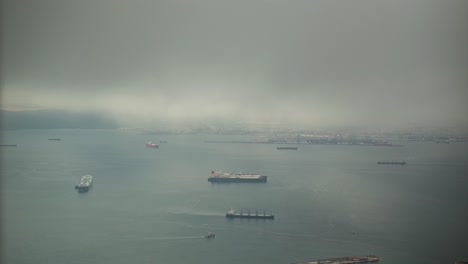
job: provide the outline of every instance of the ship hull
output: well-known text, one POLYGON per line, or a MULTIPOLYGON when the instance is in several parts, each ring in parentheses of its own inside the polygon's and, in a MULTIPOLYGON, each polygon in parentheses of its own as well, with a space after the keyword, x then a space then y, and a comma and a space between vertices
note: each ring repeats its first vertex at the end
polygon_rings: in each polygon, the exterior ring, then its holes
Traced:
POLYGON ((84 188, 78 188, 78 192, 81 193, 88 192, 90 188, 88 187, 84 188))
POLYGON ((406 162, 377 162, 377 164, 382 165, 406 165, 406 162))
POLYGON ((265 176, 261 176, 263 177, 253 179, 249 178, 228 178, 216 177, 212 177, 208 178, 208 181, 214 183, 266 183, 267 181, 267 177, 265 176))
POLYGON ((226 214, 226 218, 240 218, 257 219, 274 219, 274 215, 249 215, 241 214, 226 214))
POLYGON ((361 263, 365 263, 378 262, 379 258, 376 256, 371 255, 373 256, 353 257, 346 257, 336 258, 324 259, 313 261, 305 262, 293 263, 296 264, 346 264, 361 263))
POLYGON ((82 193, 87 192, 92 188, 93 184, 92 183, 88 186, 82 186, 84 187, 77 186, 74 188, 78 190, 78 192, 82 193))
POLYGON ((296 150, 299 148, 295 147, 277 147, 277 150, 296 150))

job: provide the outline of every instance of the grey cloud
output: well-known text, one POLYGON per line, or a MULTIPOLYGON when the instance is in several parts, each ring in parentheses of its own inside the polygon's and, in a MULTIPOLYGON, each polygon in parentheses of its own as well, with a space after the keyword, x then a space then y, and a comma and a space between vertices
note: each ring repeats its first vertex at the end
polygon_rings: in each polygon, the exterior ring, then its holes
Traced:
POLYGON ((143 119, 154 118, 173 120, 200 120, 213 118, 251 122, 293 123, 314 126, 347 124, 404 126, 420 123, 427 125, 466 125, 468 70, 468 1, 246 1, 53 1, 7 1, 3 3, 2 105, 23 104, 79 109, 90 108, 143 119))

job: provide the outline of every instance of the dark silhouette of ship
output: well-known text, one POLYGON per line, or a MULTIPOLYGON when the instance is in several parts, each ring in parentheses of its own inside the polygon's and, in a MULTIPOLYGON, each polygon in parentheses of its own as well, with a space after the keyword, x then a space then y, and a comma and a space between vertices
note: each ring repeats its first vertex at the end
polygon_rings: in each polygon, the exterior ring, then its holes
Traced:
POLYGON ((404 161, 403 160, 399 161, 381 161, 377 162, 377 164, 384 165, 404 165, 408 164, 404 161))
POLYGON ((296 150, 299 148, 297 147, 277 147, 277 150, 296 150))
POLYGON ((327 259, 315 260, 317 261, 299 262, 293 264, 346 264, 363 263, 378 262, 379 260, 378 256, 373 255, 369 255, 367 256, 347 257, 331 258, 327 259))

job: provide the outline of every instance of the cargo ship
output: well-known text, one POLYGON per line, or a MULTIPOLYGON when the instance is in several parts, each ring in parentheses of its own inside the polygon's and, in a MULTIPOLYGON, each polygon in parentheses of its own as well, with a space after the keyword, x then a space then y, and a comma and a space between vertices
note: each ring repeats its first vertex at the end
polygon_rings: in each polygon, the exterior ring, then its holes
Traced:
POLYGON ((377 162, 377 164, 384 165, 404 165, 408 164, 406 162, 402 160, 403 161, 381 161, 377 162))
POLYGON ((159 144, 154 143, 151 141, 147 141, 146 143, 146 147, 153 148, 159 148, 159 144))
POLYGON ((48 138, 48 140, 55 141, 59 141, 62 139, 58 138, 48 138))
POLYGON ((18 145, 14 144, 1 144, 0 147, 15 147, 18 145))
POLYGON ((259 214, 257 210, 254 215, 250 211, 250 209, 247 213, 243 213, 241 210, 240 213, 236 213, 236 211, 232 209, 230 209, 226 214, 226 218, 241 218, 260 219, 274 219, 274 215, 268 214, 267 214, 264 212, 259 214))
POLYGON ((81 179, 79 184, 76 185, 75 188, 76 189, 81 193, 82 192, 88 192, 91 187, 92 187, 93 183, 93 176, 89 175, 83 175, 81 179))
POLYGON ((371 145, 376 146, 393 146, 393 144, 389 143, 385 140, 383 141, 375 141, 371 143, 371 145))
POLYGON ((208 181, 213 182, 222 182, 220 183, 229 182, 243 182, 262 183, 266 183, 267 179, 267 176, 264 176, 256 174, 235 174, 224 172, 213 171, 212 170, 211 175, 208 179, 208 181))
POLYGON ((277 147, 278 150, 296 150, 299 148, 297 147, 277 147))
POLYGON ((295 264, 344 264, 363 263, 378 262, 379 260, 378 256, 372 255, 368 255, 370 256, 354 257, 347 257, 333 258, 317 260, 316 261, 302 262, 292 263, 295 264))

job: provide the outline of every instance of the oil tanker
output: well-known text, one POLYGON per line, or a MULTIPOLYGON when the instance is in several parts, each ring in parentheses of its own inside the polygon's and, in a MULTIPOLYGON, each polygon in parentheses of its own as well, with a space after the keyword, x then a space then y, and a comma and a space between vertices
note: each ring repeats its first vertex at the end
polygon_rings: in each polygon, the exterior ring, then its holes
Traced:
POLYGON ((377 164, 384 165, 404 165, 408 164, 406 162, 402 160, 403 161, 381 161, 377 162, 377 164))
POLYGON ((243 213, 242 211, 239 213, 235 213, 237 212, 231 209, 226 213, 226 218, 244 218, 263 219, 274 219, 274 215, 268 214, 267 214, 264 212, 259 214, 257 210, 254 215, 249 210, 247 213, 243 213))
POLYGON ((297 147, 277 147, 277 150, 296 150, 299 148, 297 147))
POLYGON ((208 179, 209 182, 216 183, 243 182, 262 183, 266 183, 267 179, 267 176, 265 176, 257 174, 234 174, 225 172, 213 171, 212 170, 211 175, 208 179))
POLYGON ((378 256, 372 255, 367 255, 369 256, 351 257, 347 257, 333 258, 317 260, 316 261, 304 262, 292 263, 295 264, 346 264, 363 263, 378 262, 379 260, 378 256))

